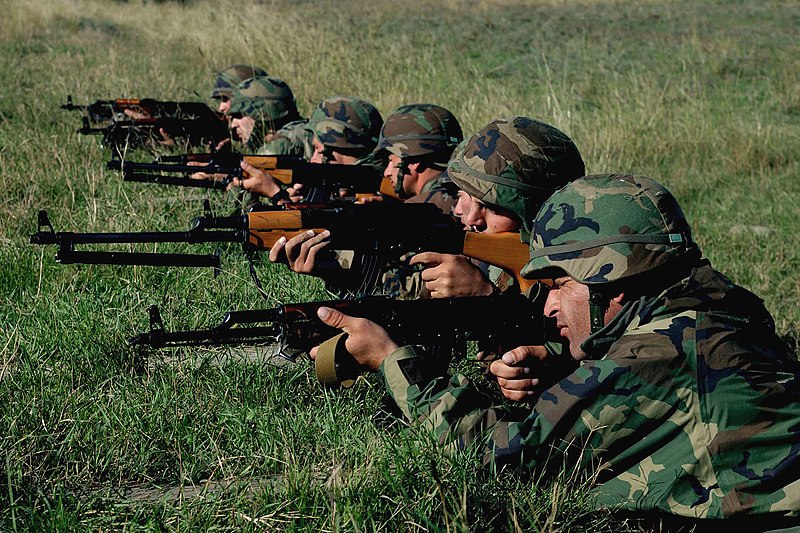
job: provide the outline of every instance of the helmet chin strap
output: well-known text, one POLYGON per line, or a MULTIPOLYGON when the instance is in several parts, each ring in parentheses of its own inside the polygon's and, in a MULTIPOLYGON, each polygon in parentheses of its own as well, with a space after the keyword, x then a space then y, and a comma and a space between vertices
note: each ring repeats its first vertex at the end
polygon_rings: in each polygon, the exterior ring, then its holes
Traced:
POLYGON ((328 164, 336 158, 333 154, 334 150, 328 146, 324 146, 321 152, 322 164, 328 164))
POLYGON ((609 307, 610 301, 608 297, 601 292, 589 286, 589 304, 590 316, 591 334, 594 334, 602 329, 605 325, 605 314, 609 307))
POLYGON ((399 162, 397 166, 397 178, 394 187, 394 191, 397 196, 401 198, 407 197, 403 189, 403 185, 404 177, 409 171, 408 164, 405 158, 401 157, 399 162))

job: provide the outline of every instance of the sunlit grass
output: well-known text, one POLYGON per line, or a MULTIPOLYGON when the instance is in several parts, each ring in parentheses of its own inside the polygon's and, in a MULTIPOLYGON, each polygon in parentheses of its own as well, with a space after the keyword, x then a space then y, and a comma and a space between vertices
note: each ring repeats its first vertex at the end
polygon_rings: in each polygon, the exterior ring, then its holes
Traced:
MULTIPOLYGON (((799 232, 800 209, 800 45, 797 40, 800 9, 795 2, 685 1, 415 1, 138 2, 36 0, 6 2, 0 29, 0 177, 0 321, 0 529, 281 529, 625 530, 604 513, 593 513, 584 479, 535 484, 512 474, 490 479, 470 454, 449 458, 423 434, 376 427, 370 420, 383 395, 374 379, 364 379, 349 391, 323 391, 306 364, 291 370, 223 358, 219 350, 180 350, 168 357, 146 360, 126 346, 129 337, 147 327, 147 306, 158 303, 168 328, 204 327, 220 320, 224 311, 327 296, 318 281, 291 276, 280 266, 257 265, 268 298, 259 295, 237 246, 223 246, 223 275, 193 270, 58 265, 51 250, 28 245, 38 209, 47 209, 57 231, 183 230, 202 210, 202 193, 123 183, 103 166, 108 157, 95 139, 78 136, 79 115, 57 109, 70 93, 78 104, 117 96, 206 101, 215 71, 234 63, 254 63, 291 84, 303 114, 328 95, 349 94, 371 100, 385 115, 406 102, 436 102, 454 111, 468 135, 493 118, 515 114, 532 116, 558 126, 576 141, 591 173, 615 171, 645 174, 664 182, 681 201, 702 247, 718 269, 763 297, 775 316, 780 334, 796 346, 800 331, 799 232), (255 489, 210 491, 201 497, 156 499, 108 498, 143 487, 194 487, 232 480, 253 481, 255 489)), ((232 199, 218 194, 210 199, 215 213, 227 214, 232 199)))

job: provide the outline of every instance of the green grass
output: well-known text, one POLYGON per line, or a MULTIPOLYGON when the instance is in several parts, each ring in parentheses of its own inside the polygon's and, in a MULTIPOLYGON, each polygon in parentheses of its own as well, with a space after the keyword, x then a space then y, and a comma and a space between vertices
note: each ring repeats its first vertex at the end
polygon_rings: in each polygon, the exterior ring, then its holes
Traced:
MULTIPOLYGON (((103 166, 108 157, 94 138, 77 136, 78 115, 57 109, 70 93, 77 103, 115 97, 205 100, 215 71, 232 63, 251 62, 288 81, 304 114, 326 95, 349 94, 369 99, 385 114, 406 102, 434 102, 452 109, 469 135, 491 119, 512 114, 531 115, 564 129, 581 149, 589 172, 635 172, 664 182, 682 203, 702 247, 716 267, 764 298, 785 338, 796 347, 800 336, 799 234, 800 202, 800 45, 797 40, 800 6, 789 1, 502 1, 337 2, 333 0, 157 3, 68 0, 6 2, 0 32, 0 176, 0 322, 0 530, 92 529, 485 530, 636 530, 636 525, 592 510, 583 479, 538 483, 512 473, 489 479, 471 453, 450 457, 413 429, 377 427, 370 419, 383 395, 373 378, 347 391, 322 391, 307 364, 289 370, 245 362, 211 363, 218 350, 179 350, 174 358, 146 361, 126 346, 128 337, 147 328, 147 306, 159 304, 168 329, 215 324, 226 310, 326 297, 318 282, 287 274, 281 266, 258 265, 269 299, 261 298, 235 245, 223 249, 224 274, 194 270, 58 265, 51 250, 28 245, 38 209, 47 209, 57 230, 112 231, 184 228, 202 210, 200 192, 123 183, 103 166), (240 484, 184 498, 132 498, 137 489, 205 486, 207 482, 240 484)), ((224 215, 231 207, 231 198, 212 196, 213 210, 224 215)))

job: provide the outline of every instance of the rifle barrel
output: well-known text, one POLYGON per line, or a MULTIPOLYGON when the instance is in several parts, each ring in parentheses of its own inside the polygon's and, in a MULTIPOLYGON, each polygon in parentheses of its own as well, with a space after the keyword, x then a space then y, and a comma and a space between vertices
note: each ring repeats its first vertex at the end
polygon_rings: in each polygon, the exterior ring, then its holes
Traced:
POLYGON ((335 334, 337 330, 321 322, 316 313, 320 306, 332 307, 352 316, 366 318, 382 326, 396 342, 403 344, 419 343, 444 347, 460 346, 467 340, 497 342, 509 347, 542 343, 547 329, 543 314, 544 301, 540 298, 532 300, 521 294, 504 294, 490 296, 402 301, 383 296, 372 296, 353 299, 285 304, 272 309, 229 311, 219 325, 211 328, 164 333, 159 313, 151 308, 150 332, 137 335, 131 339, 130 344, 145 345, 155 348, 184 345, 252 344, 262 342, 265 336, 278 337, 290 347, 306 349, 335 334), (237 327, 241 324, 268 324, 269 325, 237 327))
POLYGON ((208 189, 225 191, 232 180, 229 176, 221 180, 217 180, 212 178, 206 179, 195 179, 190 177, 176 176, 172 176, 155 173, 144 173, 132 172, 123 174, 123 181, 187 187, 208 189))
POLYGON ((159 267, 170 266, 193 267, 212 267, 216 269, 221 269, 220 256, 212 254, 208 255, 186 254, 157 253, 118 252, 88 251, 76 251, 64 249, 58 251, 56 255, 56 261, 62 264, 88 264, 142 266, 155 266, 159 267))

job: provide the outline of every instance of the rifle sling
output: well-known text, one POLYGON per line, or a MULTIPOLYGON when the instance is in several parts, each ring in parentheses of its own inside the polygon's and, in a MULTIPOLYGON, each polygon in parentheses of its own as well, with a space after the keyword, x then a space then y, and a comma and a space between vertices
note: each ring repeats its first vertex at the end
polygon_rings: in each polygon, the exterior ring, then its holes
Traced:
POLYGON ((319 345, 315 361, 315 371, 318 381, 325 386, 349 388, 354 384, 358 371, 354 360, 345 347, 347 336, 345 332, 331 338, 319 345))

